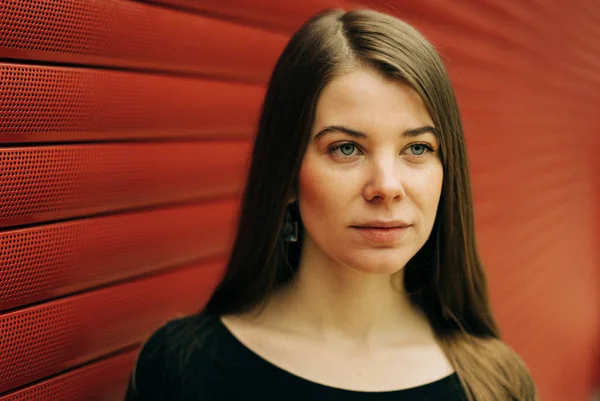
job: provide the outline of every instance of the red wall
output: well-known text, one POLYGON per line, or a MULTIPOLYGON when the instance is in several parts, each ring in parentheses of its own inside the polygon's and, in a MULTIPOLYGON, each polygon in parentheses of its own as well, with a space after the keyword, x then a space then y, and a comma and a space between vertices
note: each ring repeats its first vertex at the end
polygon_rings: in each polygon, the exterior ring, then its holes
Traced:
POLYGON ((431 2, 413 0, 348 2, 340 0, 254 1, 163 0, 140 2, 124 0, 6 0, 0 4, 0 300, 0 401, 121 399, 140 341, 167 319, 194 310, 205 301, 220 276, 234 230, 236 209, 246 169, 250 142, 268 76, 291 32, 316 11, 336 4, 349 8, 364 4, 401 16, 419 28, 440 50, 448 65, 463 115, 472 168, 479 245, 488 272, 494 308, 506 341, 524 357, 536 380, 543 401, 585 401, 599 378, 600 312, 600 162, 600 5, 592 0, 499 2, 495 0, 431 2))

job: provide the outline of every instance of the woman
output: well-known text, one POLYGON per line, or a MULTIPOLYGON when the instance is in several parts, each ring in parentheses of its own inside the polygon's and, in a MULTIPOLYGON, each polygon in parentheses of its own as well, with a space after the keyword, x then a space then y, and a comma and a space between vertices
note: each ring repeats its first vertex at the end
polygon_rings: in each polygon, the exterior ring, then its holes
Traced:
POLYGON ((369 10, 346 12, 335 10, 317 15, 294 35, 278 61, 270 81, 258 129, 236 237, 225 276, 207 304, 198 314, 169 322, 149 339, 141 352, 127 395, 127 400, 223 400, 228 399, 271 400, 536 400, 533 381, 519 357, 501 341, 490 308, 484 271, 477 253, 466 151, 458 108, 444 65, 433 47, 416 30, 396 18, 369 10))

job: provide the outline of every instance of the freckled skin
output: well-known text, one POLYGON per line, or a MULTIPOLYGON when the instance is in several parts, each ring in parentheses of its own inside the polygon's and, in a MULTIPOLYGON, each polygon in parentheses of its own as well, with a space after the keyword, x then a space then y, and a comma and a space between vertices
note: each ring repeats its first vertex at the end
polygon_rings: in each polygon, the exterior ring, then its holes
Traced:
POLYGON ((418 94, 407 85, 399 81, 391 80, 368 68, 358 68, 337 77, 325 87, 317 103, 316 118, 308 148, 301 165, 297 200, 305 229, 303 252, 303 263, 324 263, 334 268, 348 268, 365 273, 390 275, 400 271, 424 244, 431 233, 441 193, 443 177, 443 167, 437 152, 439 143, 435 134, 428 132, 415 137, 401 135, 406 130, 434 124, 418 94), (377 244, 367 240, 355 229, 349 226, 372 220, 389 220, 400 219, 412 225, 393 243, 377 244), (357 138, 336 130, 330 131, 314 141, 314 137, 324 126, 341 125, 366 134, 368 138, 357 138), (433 147, 434 151, 430 151, 422 145, 433 147), (342 147, 332 150, 337 144, 342 147))

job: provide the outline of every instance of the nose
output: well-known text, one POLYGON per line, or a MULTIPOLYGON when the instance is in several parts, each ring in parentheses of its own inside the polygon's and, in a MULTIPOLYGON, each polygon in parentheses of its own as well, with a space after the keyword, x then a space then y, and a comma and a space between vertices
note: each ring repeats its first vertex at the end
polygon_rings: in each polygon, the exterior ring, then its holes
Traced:
POLYGON ((388 157, 373 161, 369 169, 369 176, 366 184, 363 190, 363 195, 365 199, 371 202, 384 203, 389 203, 400 200, 406 196, 405 192, 404 183, 402 177, 402 167, 400 161, 393 157, 388 157))

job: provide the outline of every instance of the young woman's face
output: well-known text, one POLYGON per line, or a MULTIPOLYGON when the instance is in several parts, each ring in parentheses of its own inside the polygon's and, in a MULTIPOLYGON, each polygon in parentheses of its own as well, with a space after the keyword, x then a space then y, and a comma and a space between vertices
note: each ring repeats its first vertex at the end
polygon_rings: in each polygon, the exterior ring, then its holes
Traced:
POLYGON ((426 242, 432 230, 440 197, 443 177, 443 167, 438 155, 439 143, 430 117, 419 95, 406 84, 385 78, 369 68, 360 68, 337 77, 324 88, 317 104, 316 119, 299 175, 298 204, 305 230, 303 246, 326 260, 366 273, 392 274, 400 270, 426 242))

